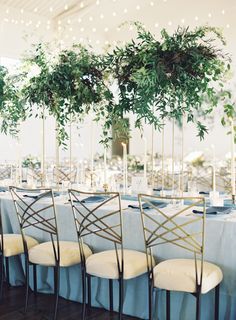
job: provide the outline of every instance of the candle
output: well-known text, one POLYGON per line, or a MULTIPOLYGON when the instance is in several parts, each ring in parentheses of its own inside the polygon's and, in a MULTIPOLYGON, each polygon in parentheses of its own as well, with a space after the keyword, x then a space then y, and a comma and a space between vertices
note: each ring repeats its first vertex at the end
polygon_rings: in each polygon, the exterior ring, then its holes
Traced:
POLYGON ((212 157, 212 187, 213 191, 216 191, 216 176, 215 161, 215 147, 214 145, 210 146, 212 147, 212 154, 213 152, 212 157))
POLYGON ((91 174, 93 174, 94 168, 94 143, 93 145, 94 137, 94 131, 93 122, 91 119, 91 134, 90 139, 91 157, 90 162, 91 160, 91 174))
POLYGON ((105 146, 104 151, 104 184, 108 183, 107 182, 107 151, 105 146))
POLYGON ((231 183, 232 191, 232 195, 235 196, 235 151, 234 134, 234 121, 232 117, 231 124, 231 183))
POLYGON ((123 193, 125 194, 127 190, 127 145, 124 143, 122 143, 123 151, 123 193))
POLYGON ((144 177, 146 180, 147 176, 147 140, 144 136, 143 140, 144 142, 144 158, 143 162, 144 166, 144 177))

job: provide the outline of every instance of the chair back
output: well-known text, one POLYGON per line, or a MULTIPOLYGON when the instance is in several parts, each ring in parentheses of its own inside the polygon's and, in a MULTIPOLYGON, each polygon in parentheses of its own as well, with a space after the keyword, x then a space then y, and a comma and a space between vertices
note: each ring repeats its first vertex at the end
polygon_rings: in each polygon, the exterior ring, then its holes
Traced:
POLYGON ((69 168, 71 167, 54 167, 53 172, 53 180, 58 183, 60 184, 64 182, 64 181, 67 182, 74 183, 76 182, 77 174, 77 168, 75 167, 69 168))
POLYGON ((205 202, 204 198, 198 197, 188 197, 184 198, 180 197, 163 197, 140 194, 139 197, 139 203, 141 214, 147 259, 148 272, 153 276, 152 271, 154 267, 152 259, 149 258, 153 256, 153 248, 162 245, 170 245, 178 247, 188 252, 195 261, 196 283, 197 286, 201 286, 202 282, 204 251, 205 216, 205 202), (193 209, 203 213, 201 214, 197 214, 191 213, 193 209))
POLYGON ((72 189, 69 189, 69 196, 74 218, 80 249, 82 263, 85 263, 85 256, 83 250, 83 241, 84 237, 91 235, 102 238, 114 245, 116 252, 117 262, 119 270, 122 272, 123 268, 123 249, 122 226, 121 203, 120 194, 116 192, 98 193, 88 192, 84 192, 72 189), (120 259, 118 252, 119 248, 121 250, 120 259), (93 199, 98 201, 91 202, 93 199))
POLYGON ((27 254, 28 250, 25 234, 29 229, 33 231, 32 228, 42 232, 44 239, 49 239, 52 243, 53 250, 56 264, 59 264, 60 258, 59 242, 57 222, 55 206, 54 197, 52 189, 25 189, 12 186, 9 188, 13 199, 18 219, 23 240, 24 250, 25 254, 27 254))

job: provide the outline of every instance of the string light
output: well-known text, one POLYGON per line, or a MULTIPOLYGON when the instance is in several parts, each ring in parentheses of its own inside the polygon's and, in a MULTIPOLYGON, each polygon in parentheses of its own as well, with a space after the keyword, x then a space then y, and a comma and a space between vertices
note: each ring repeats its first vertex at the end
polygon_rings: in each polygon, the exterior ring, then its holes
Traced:
POLYGON ((209 12, 208 17, 211 18, 212 16, 211 12, 210 14, 209 12))
POLYGON ((91 30, 95 33, 96 32, 96 28, 95 27, 91 30))
POLYGON ((81 32, 84 32, 84 28, 82 26, 80 29, 81 32))
POLYGON ((199 19, 196 15, 195 20, 196 21, 200 20, 199 19))
POLYGON ((159 24, 157 23, 155 23, 155 28, 158 28, 159 26, 159 24))
POLYGON ((111 14, 115 17, 117 15, 116 12, 114 12, 111 14))
POLYGON ((168 25, 171 26, 172 24, 171 20, 170 22, 169 20, 168 25))
POLYGON ((50 7, 49 10, 51 12, 53 12, 53 7, 50 7))
POLYGON ((77 21, 79 22, 77 23, 80 23, 82 22, 82 19, 80 18, 79 17, 77 21))
POLYGON ((125 15, 128 11, 127 8, 125 8, 124 11, 125 15))
POLYGON ((81 2, 80 7, 80 8, 84 8, 84 2, 81 2))
POLYGON ((38 10, 37 6, 35 9, 34 7, 34 9, 35 14, 38 10))
POLYGON ((24 12, 24 9, 23 8, 20 10, 21 14, 25 13, 24 12))
POLYGON ((108 30, 108 27, 105 27, 104 30, 106 32, 108 32, 109 28, 108 30))
POLYGON ((99 5, 100 3, 100 1, 98 0, 96 1, 96 5, 99 5))
POLYGON ((103 19, 104 17, 104 15, 102 14, 100 14, 100 19, 103 19))
POLYGON ((152 0, 150 3, 150 6, 154 6, 154 2, 152 0))
POLYGON ((182 25, 183 24, 185 23, 185 19, 183 17, 181 20, 182 25))
POLYGON ((226 14, 225 13, 225 10, 224 9, 221 11, 222 15, 226 14))
POLYGON ((136 10, 140 10, 140 6, 138 4, 136 7, 136 10))
POLYGON ((226 28, 230 28, 230 25, 228 24, 227 23, 226 28))
POLYGON ((93 17, 91 15, 89 18, 89 21, 93 21, 93 17))
POLYGON ((68 5, 67 3, 64 7, 65 12, 67 9, 68 11, 68 5))

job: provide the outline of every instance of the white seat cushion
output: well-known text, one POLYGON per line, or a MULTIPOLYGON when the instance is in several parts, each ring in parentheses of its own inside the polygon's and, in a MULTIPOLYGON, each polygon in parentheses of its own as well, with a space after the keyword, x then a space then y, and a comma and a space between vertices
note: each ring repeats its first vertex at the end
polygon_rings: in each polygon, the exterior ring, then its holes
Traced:
MULTIPOLYGON (((29 261, 36 264, 47 266, 55 266, 55 260, 52 242, 45 242, 38 245, 34 247, 29 250, 29 261)), ((60 267, 66 267, 81 263, 79 246, 78 242, 64 241, 59 241, 60 251, 60 267)), ((88 246, 84 243, 84 253, 86 258, 92 254, 92 252, 88 246)), ((57 244, 55 241, 55 248, 57 248, 57 244)))
MULTIPOLYGON (((117 261, 116 254, 115 250, 108 250, 102 252, 91 255, 86 261, 86 271, 88 274, 103 278, 110 279, 118 279, 119 277, 117 265, 117 261)), ((132 250, 124 250, 124 272, 123 279, 129 279, 134 278, 138 276, 147 272, 147 267, 146 254, 144 253, 132 250)), ((122 255, 119 249, 119 257, 122 255)))
MULTIPOLYGON (((195 260, 191 259, 171 259, 162 262, 155 266, 154 271, 154 286, 163 289, 173 291, 182 291, 192 293, 196 292, 195 260)), ((221 269, 217 266, 211 263, 204 261, 203 269, 202 292, 203 294, 206 293, 217 286, 223 279, 223 275, 221 269)), ((198 269, 200 273, 201 262, 197 260, 198 269)))
MULTIPOLYGON (((14 256, 20 254, 22 254, 24 251, 23 243, 21 234, 5 234, 4 233, 3 238, 4 244, 3 242, 4 250, 4 256, 7 257, 14 256)), ((38 241, 33 238, 29 236, 25 236, 25 238, 27 242, 28 248, 30 248, 38 244, 38 241)), ((1 235, 0 237, 0 246, 1 244, 1 235)))

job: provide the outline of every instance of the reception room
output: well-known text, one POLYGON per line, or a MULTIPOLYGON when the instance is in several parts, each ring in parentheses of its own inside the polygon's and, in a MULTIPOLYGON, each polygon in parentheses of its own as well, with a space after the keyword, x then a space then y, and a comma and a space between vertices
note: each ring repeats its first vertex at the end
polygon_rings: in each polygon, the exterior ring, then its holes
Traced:
POLYGON ((236 19, 236 3, 232 0, 209 0, 203 1, 169 0, 0 0, 0 267, 0 320, 80 319, 121 320, 147 319, 154 320, 236 320, 236 207, 235 202, 236 170, 236 50, 235 41, 236 19))

